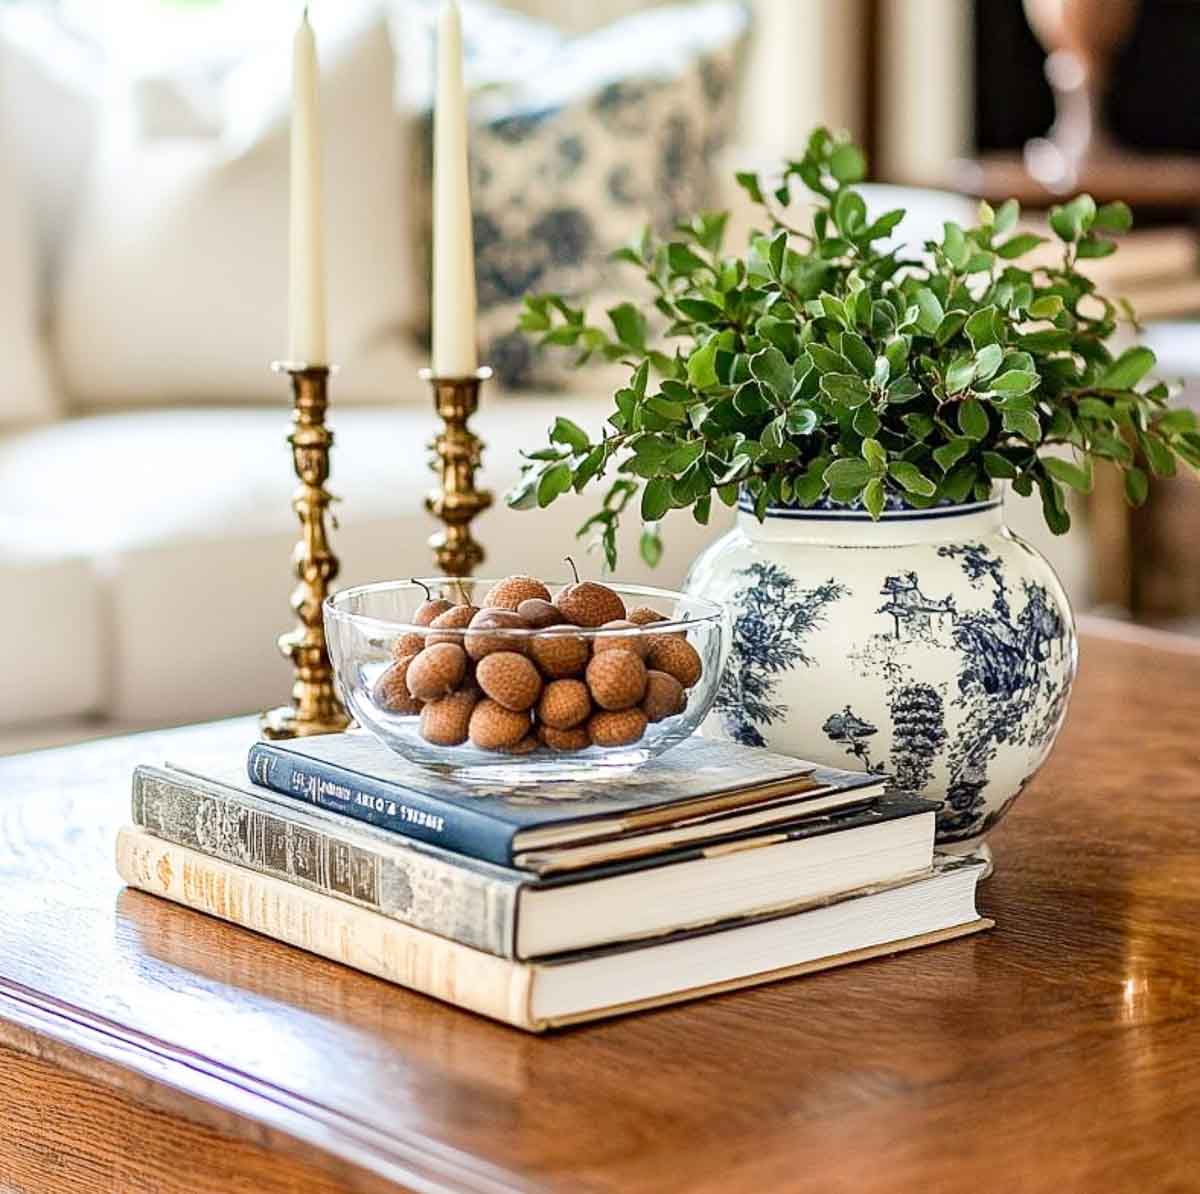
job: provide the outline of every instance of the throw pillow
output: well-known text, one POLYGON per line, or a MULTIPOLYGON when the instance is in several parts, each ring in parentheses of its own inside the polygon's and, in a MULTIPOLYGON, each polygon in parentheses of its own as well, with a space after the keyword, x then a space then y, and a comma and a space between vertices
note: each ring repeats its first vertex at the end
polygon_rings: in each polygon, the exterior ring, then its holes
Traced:
MULTIPOLYGON (((191 401, 284 401, 284 383, 268 371, 269 361, 286 353, 291 12, 270 52, 254 53, 215 79, 217 105, 196 98, 199 76, 190 69, 178 88, 150 87, 144 70, 126 77, 124 87, 105 112, 101 142, 63 272, 56 338, 69 393, 77 409, 191 401), (205 124, 215 110, 221 127, 214 133, 205 124)), ((393 103, 394 62, 386 10, 370 1, 312 7, 322 66, 321 93, 324 132, 327 286, 331 354, 343 367, 335 388, 335 401, 395 400, 399 393, 428 397, 414 376, 418 356, 405 347, 397 328, 411 320, 404 227, 407 205, 393 103)))
MULTIPOLYGON (((713 161, 732 131, 737 51, 748 22, 744 6, 731 0, 710 0, 649 9, 578 37, 566 37, 548 26, 479 3, 464 5, 468 84, 473 92, 472 179, 481 356, 509 387, 554 388, 572 376, 562 353, 539 353, 515 330, 524 293, 551 289, 602 303, 611 274, 611 251, 634 238, 647 221, 665 231, 684 215, 713 204, 719 191, 713 161)), ((432 88, 429 6, 414 10, 422 22, 404 42, 410 49, 409 98, 424 99, 418 136, 420 193, 428 199, 432 176, 430 95, 432 88)), ((431 244, 428 202, 418 223, 418 246, 431 244)))

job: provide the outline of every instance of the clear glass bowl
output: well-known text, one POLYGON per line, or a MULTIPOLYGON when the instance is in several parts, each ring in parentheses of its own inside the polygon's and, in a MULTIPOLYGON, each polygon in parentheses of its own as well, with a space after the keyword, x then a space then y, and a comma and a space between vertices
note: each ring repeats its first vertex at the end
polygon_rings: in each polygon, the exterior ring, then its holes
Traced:
MULTIPOLYGON (((628 610, 646 606, 664 615, 665 620, 631 628, 590 629, 568 624, 549 628, 439 628, 415 623, 428 591, 455 604, 480 604, 496 580, 435 577, 351 587, 328 598, 324 608, 326 635, 340 695, 354 718, 394 751, 414 763, 469 779, 492 781, 579 778, 635 768, 691 735, 713 705, 730 640, 729 614, 724 606, 682 593, 645 586, 610 584, 628 610), (394 662, 432 644, 429 639, 462 647, 466 670, 456 689, 477 692, 474 655, 501 650, 531 659, 538 678, 522 663, 515 666, 528 696, 529 684, 547 685, 566 664, 544 666, 548 652, 585 661, 567 677, 586 681, 586 664, 600 651, 617 648, 616 639, 628 639, 620 648, 638 656, 649 670, 657 659, 688 680, 687 665, 700 664, 700 677, 684 691, 681 711, 663 715, 663 705, 651 709, 648 696, 630 708, 658 713, 662 719, 647 721, 638 738, 619 745, 595 745, 591 738, 627 738, 640 727, 639 714, 592 723, 591 716, 605 712, 593 703, 590 718, 573 728, 588 731, 589 745, 575 749, 555 749, 538 739, 538 701, 528 711, 530 729, 517 746, 483 750, 469 739, 455 746, 428 741, 422 728, 433 734, 434 716, 395 696, 394 662), (654 643, 663 637, 685 640, 696 654, 654 643)), ((450 739, 462 734, 460 715, 472 706, 469 694, 453 710, 439 706, 436 716, 450 739)), ((623 657, 618 677, 624 685, 638 669, 623 657)), ((451 674, 464 659, 456 652, 440 652, 451 674)), ((515 720, 499 713, 507 738, 515 720)), ((660 679, 659 689, 675 690, 660 679)), ((568 695, 579 699, 578 687, 568 695)))

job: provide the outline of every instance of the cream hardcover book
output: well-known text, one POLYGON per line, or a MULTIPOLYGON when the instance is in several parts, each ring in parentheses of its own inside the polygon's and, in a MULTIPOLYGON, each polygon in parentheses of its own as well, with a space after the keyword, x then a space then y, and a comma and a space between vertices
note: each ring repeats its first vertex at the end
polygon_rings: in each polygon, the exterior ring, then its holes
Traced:
POLYGON ((210 857, 130 827, 121 830, 117 844, 117 870, 126 884, 521 1029, 537 1031, 762 983, 953 938, 991 926, 975 909, 975 887, 984 870, 982 863, 942 858, 930 875, 825 903, 639 943, 567 954, 536 962, 511 961, 440 937, 355 905, 210 857))

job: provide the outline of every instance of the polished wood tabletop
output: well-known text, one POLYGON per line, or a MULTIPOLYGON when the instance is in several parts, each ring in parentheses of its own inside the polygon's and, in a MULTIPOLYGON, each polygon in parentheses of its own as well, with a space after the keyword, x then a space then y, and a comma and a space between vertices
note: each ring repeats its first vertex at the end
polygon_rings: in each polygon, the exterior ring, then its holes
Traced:
POLYGON ((1093 625, 1083 636, 1078 689, 1057 751, 993 839, 997 871, 981 890, 982 910, 998 922, 993 932, 900 956, 538 1038, 511 1030, 121 886, 112 869, 113 834, 127 812, 130 767, 145 759, 192 760, 242 749, 254 731, 247 721, 0 759, 0 1191, 415 1191, 732 1192, 1021 1191, 1150 1192, 1200 1190, 1200 652, 1186 641, 1093 625))

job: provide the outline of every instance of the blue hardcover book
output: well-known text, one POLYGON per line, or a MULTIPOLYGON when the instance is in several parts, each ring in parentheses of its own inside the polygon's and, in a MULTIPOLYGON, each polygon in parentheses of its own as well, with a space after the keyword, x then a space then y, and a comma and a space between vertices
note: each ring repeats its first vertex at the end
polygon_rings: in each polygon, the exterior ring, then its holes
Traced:
POLYGON ((409 763, 362 731, 275 743, 255 743, 247 759, 250 780, 280 793, 473 858, 547 874, 624 860, 746 833, 869 801, 883 791, 885 776, 818 767, 756 748, 694 737, 630 773, 594 781, 547 782, 492 787, 479 783, 466 784, 409 763))

